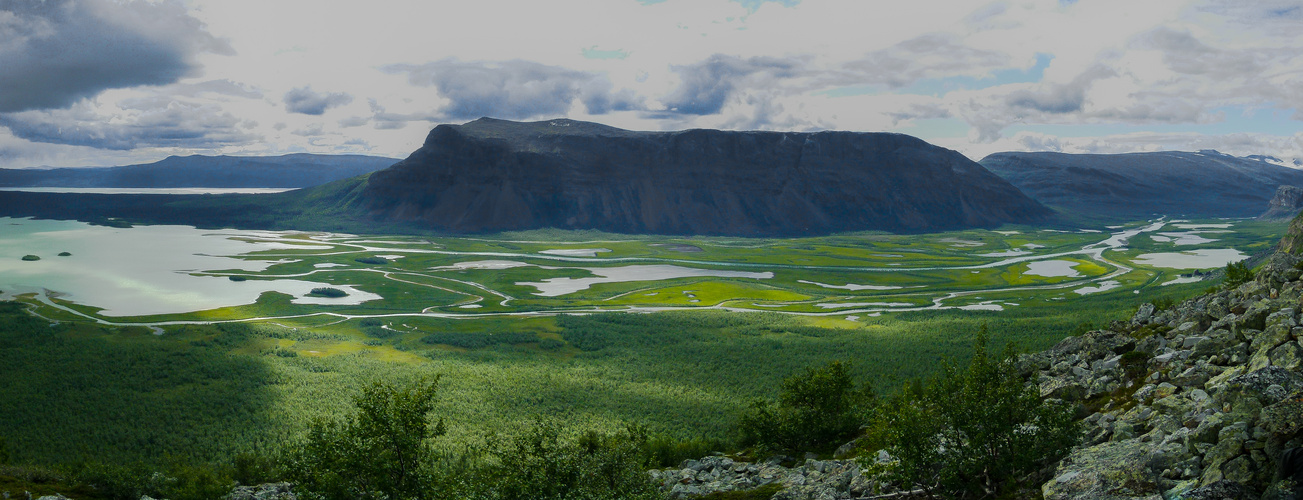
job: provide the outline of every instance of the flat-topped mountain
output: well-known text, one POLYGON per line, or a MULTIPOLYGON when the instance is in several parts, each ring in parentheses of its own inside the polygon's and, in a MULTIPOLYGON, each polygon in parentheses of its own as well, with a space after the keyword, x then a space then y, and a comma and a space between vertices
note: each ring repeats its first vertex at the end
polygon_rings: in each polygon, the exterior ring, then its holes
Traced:
POLYGON ((1253 217, 1259 215, 1281 185, 1303 187, 1303 172, 1260 157, 1239 158, 1212 151, 1192 152, 1159 152, 1104 155, 1039 152, 1010 152, 993 154, 979 161, 987 169, 1005 179, 1036 200, 1052 207, 1088 214, 1131 217, 1158 214, 1215 217, 1253 217))
POLYGON ((463 233, 540 228, 593 229, 625 233, 754 235, 815 234, 859 230, 925 231, 1029 222, 1045 219, 1053 213, 965 156, 904 134, 835 132, 804 133, 691 130, 672 132, 635 132, 592 123, 564 120, 523 123, 484 118, 464 125, 439 125, 429 134, 423 146, 406 159, 370 176, 354 202, 375 220, 408 223, 463 233))
POLYGON ((302 188, 365 174, 390 166, 398 160, 389 158, 359 155, 290 154, 279 156, 172 156, 154 163, 100 168, 0 169, 0 186, 9 187, 142 188, 172 188, 195 187, 224 188, 302 188))

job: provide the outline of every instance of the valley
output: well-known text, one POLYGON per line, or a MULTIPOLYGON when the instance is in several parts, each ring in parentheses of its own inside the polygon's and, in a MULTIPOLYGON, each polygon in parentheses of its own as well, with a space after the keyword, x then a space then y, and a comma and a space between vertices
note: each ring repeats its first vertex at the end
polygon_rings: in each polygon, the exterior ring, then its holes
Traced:
MULTIPOLYGON (((1190 296, 1209 287, 1189 275, 1271 249, 1286 229, 1279 221, 1154 219, 1073 231, 1020 226, 911 235, 865 232, 806 238, 674 237, 540 230, 485 236, 401 236, 289 231, 205 230, 184 226, 103 227, 67 221, 8 219, 0 247, 0 288, 7 299, 54 325, 42 342, 29 342, 0 364, 8 377, 30 381, 0 389, 6 423, 26 431, 9 442, 43 445, 17 448, 23 459, 109 458, 86 450, 117 433, 187 451, 197 460, 217 460, 240 451, 271 449, 302 432, 314 417, 339 414, 352 393, 369 380, 407 380, 442 374, 439 408, 450 424, 445 446, 465 446, 511 430, 539 415, 562 416, 578 428, 613 429, 635 421, 674 439, 729 440, 739 411, 754 397, 771 396, 786 374, 834 359, 849 360, 857 374, 885 391, 936 370, 941 359, 963 358, 979 328, 988 327, 995 341, 1040 350, 1067 335, 1125 317, 1141 302, 1190 296), (126 384, 153 379, 149 385, 91 395, 57 380, 100 369, 106 361, 126 384), (191 426, 149 425, 151 412, 181 404, 193 409, 191 426), (130 393, 136 408, 111 415, 86 410, 88 402, 130 393), (182 351, 192 362, 157 365, 182 351), (37 394, 46 402, 40 409, 21 404, 37 394), (321 288, 340 290, 340 298, 310 293, 321 288)), ((111 455, 148 463, 151 444, 119 446, 111 455)))

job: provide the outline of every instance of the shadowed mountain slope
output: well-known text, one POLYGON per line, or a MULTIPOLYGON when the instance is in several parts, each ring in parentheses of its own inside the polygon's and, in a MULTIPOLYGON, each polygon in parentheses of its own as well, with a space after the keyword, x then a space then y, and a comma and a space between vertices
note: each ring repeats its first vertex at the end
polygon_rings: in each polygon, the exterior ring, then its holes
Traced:
POLYGON ((993 154, 979 161, 987 169, 1005 179, 1039 202, 1053 207, 1086 214, 1124 217, 1147 216, 1154 214, 1214 217, 1252 217, 1260 215, 1280 185, 1303 186, 1303 171, 1275 164, 1259 157, 1239 158, 1212 151, 1196 152, 1163 152, 1105 155, 1038 152, 1029 153, 1011 152, 993 154))
POLYGON ((464 125, 439 125, 429 135, 423 146, 403 161, 370 176, 357 201, 372 219, 460 232, 479 232, 541 228, 594 229, 625 233, 771 235, 817 234, 858 230, 925 231, 1039 221, 1052 213, 962 154, 901 134, 838 132, 797 133, 694 130, 674 132, 637 132, 570 120, 521 123, 484 118, 464 125))

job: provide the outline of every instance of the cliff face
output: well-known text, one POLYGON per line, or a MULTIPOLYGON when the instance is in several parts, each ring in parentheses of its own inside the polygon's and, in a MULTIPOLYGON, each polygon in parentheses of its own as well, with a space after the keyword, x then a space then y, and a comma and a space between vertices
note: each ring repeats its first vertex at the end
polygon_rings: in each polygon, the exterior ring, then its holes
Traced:
POLYGON ((1239 158, 1211 151, 1201 152, 1165 152, 1104 155, 1049 153, 996 153, 982 159, 980 163, 1036 200, 1050 206, 1089 214, 1128 217, 1147 216, 1155 214, 1214 217, 1253 217, 1259 215, 1278 187, 1284 185, 1303 187, 1303 171, 1252 158, 1239 158))
POLYGON ((410 222, 463 233, 538 228, 595 229, 626 233, 758 235, 789 235, 872 229, 907 231, 937 230, 1039 221, 1052 213, 964 156, 906 135, 839 132, 797 133, 694 130, 667 133, 635 132, 570 120, 528 123, 483 119, 462 126, 440 125, 433 130, 422 147, 405 160, 372 175, 361 197, 372 218, 410 222))
POLYGON ((1281 185, 1277 190, 1275 195, 1268 204, 1268 210, 1257 218, 1260 220, 1284 220, 1291 219, 1300 213, 1303 208, 1303 188, 1286 185, 1281 185))

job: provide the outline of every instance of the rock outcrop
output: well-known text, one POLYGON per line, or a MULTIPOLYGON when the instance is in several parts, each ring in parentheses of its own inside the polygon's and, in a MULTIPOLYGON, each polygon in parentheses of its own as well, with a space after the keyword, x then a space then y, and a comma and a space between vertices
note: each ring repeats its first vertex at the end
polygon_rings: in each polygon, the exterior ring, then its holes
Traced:
POLYGON ((1160 311, 1146 303, 1129 322, 1117 322, 1109 328, 1066 339, 1052 349, 1023 357, 1024 370, 1043 395, 1078 403, 1088 429, 1085 442, 1060 463, 1053 478, 1041 488, 1046 499, 1097 498, 1124 499, 1303 498, 1289 471, 1298 466, 1288 462, 1303 444, 1303 353, 1300 302, 1303 292, 1297 257, 1278 252, 1260 269, 1255 279, 1236 288, 1198 297, 1160 311))
POLYGON ((1286 220, 1291 219, 1298 215, 1303 209, 1303 188, 1287 185, 1283 185, 1278 188, 1274 197, 1270 200, 1267 211, 1258 217, 1258 220, 1286 220))
POLYGON ((773 500, 831 500, 865 497, 873 492, 875 483, 862 473, 859 463, 853 460, 833 460, 823 461, 808 459, 802 465, 790 468, 779 465, 779 458, 762 463, 738 462, 726 457, 713 456, 697 460, 687 460, 678 468, 651 471, 652 480, 658 482, 671 500, 686 499, 718 492, 758 489, 767 485, 781 486, 780 490, 772 496, 773 500))
POLYGON ((673 132, 637 132, 570 120, 522 123, 484 118, 464 125, 437 125, 422 147, 403 161, 371 175, 355 201, 376 221, 413 223, 425 227, 460 232, 482 232, 539 228, 592 229, 623 233, 746 235, 802 235, 861 230, 924 231, 1031 222, 1049 218, 1051 212, 963 155, 902 134, 834 132, 805 133, 692 130, 673 132))

